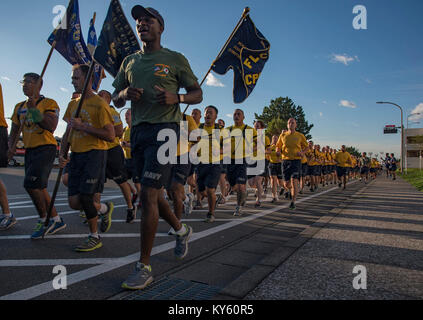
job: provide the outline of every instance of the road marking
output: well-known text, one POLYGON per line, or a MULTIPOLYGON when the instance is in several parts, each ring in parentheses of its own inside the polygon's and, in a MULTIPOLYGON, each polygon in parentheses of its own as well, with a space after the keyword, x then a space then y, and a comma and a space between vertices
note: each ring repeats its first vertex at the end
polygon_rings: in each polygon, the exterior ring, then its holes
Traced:
MULTIPOLYGON (((67 282, 68 286, 84 281, 132 263, 138 261, 140 252, 138 252, 121 258, 111 259, 100 265, 93 267, 71 274, 67 275, 67 282)), ((232 221, 228 223, 220 225, 198 233, 194 233, 189 241, 190 243, 241 224, 247 222, 257 219, 270 214, 274 212, 288 207, 288 204, 284 204, 244 218, 237 221, 232 221)), ((1 296, 0 300, 27 300, 32 299, 44 294, 54 291, 51 281, 48 281, 7 295, 1 296)), ((174 248, 174 241, 172 241, 152 248, 151 256, 153 256, 174 248)), ((338 189, 338 187, 334 187, 332 188, 299 200, 296 203, 300 203, 314 198, 338 189)), ((358 181, 349 182, 350 185, 358 181)))
MULTIPOLYGON (((88 234, 61 234, 57 235, 55 234, 53 235, 47 235, 46 234, 45 239, 70 239, 83 238, 87 238, 88 234)), ((123 233, 107 234, 103 234, 99 237, 104 238, 137 238, 141 237, 139 232, 137 233, 123 233)), ((31 235, 13 235, 9 236, 0 236, 0 240, 26 240, 31 239, 31 235)), ((169 235, 166 233, 156 233, 157 237, 164 237, 169 235)), ((37 241, 37 238, 36 240, 33 241, 37 241)))

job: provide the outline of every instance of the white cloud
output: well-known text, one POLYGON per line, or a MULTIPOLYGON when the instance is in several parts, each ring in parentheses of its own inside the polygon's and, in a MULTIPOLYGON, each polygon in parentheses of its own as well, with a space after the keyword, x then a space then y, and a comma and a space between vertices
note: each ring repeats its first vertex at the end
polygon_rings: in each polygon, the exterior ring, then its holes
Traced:
POLYGON ((232 118, 234 116, 231 114, 227 114, 225 115, 229 118, 232 118))
POLYGON ((209 73, 209 74, 206 79, 206 84, 207 86, 220 87, 225 87, 225 85, 218 80, 212 73, 209 73))
POLYGON ((339 106, 350 108, 357 108, 357 106, 354 102, 346 100, 341 100, 339 104, 339 106))
POLYGON ((5 76, 2 76, 1 79, 7 81, 11 81, 11 79, 5 76))
POLYGON ((60 90, 63 92, 68 93, 69 91, 69 90, 63 87, 60 87, 60 90))
POLYGON ((360 62, 358 61, 360 61, 358 57, 358 56, 351 57, 346 54, 332 54, 331 57, 331 62, 336 63, 341 63, 347 66, 354 61, 360 62))
POLYGON ((408 121, 417 121, 423 119, 423 103, 420 103, 412 110, 408 116, 408 121), (417 115, 412 115, 412 114, 416 114, 417 115), (418 113, 420 114, 417 114, 418 113))

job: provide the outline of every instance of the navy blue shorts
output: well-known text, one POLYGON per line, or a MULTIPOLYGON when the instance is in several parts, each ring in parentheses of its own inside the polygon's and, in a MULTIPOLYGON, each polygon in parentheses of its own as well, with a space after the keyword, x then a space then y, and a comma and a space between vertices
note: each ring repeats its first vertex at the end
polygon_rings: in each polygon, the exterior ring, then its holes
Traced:
POLYGON ((80 194, 90 194, 101 193, 104 187, 106 163, 107 159, 107 150, 91 150, 91 151, 79 153, 72 152, 69 163, 68 194, 70 196, 74 196, 80 194))
POLYGON ((292 177, 294 179, 299 179, 300 177, 301 164, 301 160, 284 160, 282 163, 282 170, 283 180, 286 181, 290 181, 292 177))
POLYGON ((337 166, 336 169, 337 175, 338 177, 342 177, 347 175, 347 169, 348 168, 344 167, 337 166))
POLYGON ((220 164, 202 164, 200 163, 197 168, 197 182, 198 190, 201 192, 205 191, 206 188, 212 189, 216 189, 217 185, 218 185, 222 169, 220 164))
POLYGON ((302 177, 306 177, 308 173, 308 164, 306 163, 301 163, 301 172, 300 176, 302 177))
POLYGON ((140 173, 141 181, 141 185, 157 189, 168 186, 171 180, 172 174, 172 163, 160 164, 158 158, 158 152, 160 147, 169 141, 158 141, 157 137, 160 131, 165 129, 169 130, 169 129, 176 133, 177 140, 179 140, 179 124, 175 123, 162 123, 158 124, 142 123, 131 128, 131 141, 132 155, 135 162, 136 171, 140 173))
POLYGON ((360 173, 363 174, 367 174, 369 172, 369 168, 367 167, 361 167, 360 173))
POLYGON ((8 163, 7 154, 8 156, 8 132, 6 127, 0 127, 0 168, 3 167, 7 167, 8 163))
POLYGON ((115 181, 119 185, 127 181, 127 173, 125 167, 124 160, 125 162, 123 150, 121 146, 117 146, 108 150, 107 151, 106 176, 106 178, 115 181))
POLYGON ((126 175, 128 179, 133 179, 131 180, 135 183, 140 183, 140 178, 135 169, 135 167, 133 159, 132 158, 130 159, 125 159, 125 165, 126 175))
POLYGON ((31 189, 43 189, 47 188, 48 180, 49 176, 51 172, 56 155, 57 151, 57 147, 54 145, 44 145, 34 148, 29 148, 25 150, 25 171, 24 188, 31 189))
POLYGON ((227 167, 227 178, 230 185, 232 187, 238 184, 243 185, 245 185, 247 181, 247 165, 248 164, 245 163, 241 164, 228 164, 227 167))
POLYGON ((180 161, 180 157, 178 157, 177 162, 178 160, 178 164, 173 165, 172 168, 172 173, 171 184, 175 182, 184 186, 186 183, 187 179, 190 175, 191 169, 191 164, 189 163, 185 164, 181 164, 180 161))

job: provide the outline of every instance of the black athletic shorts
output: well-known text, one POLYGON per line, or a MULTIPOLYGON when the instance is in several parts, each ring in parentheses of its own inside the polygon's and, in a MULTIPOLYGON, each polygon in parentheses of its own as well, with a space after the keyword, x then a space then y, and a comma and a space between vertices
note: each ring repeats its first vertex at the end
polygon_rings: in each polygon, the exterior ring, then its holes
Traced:
POLYGON ((93 150, 80 153, 72 152, 69 164, 68 192, 68 196, 74 196, 80 194, 90 194, 101 193, 104 187, 106 163, 107 161, 107 150, 93 150))
POLYGON ((128 159, 125 159, 125 165, 126 175, 128 179, 133 179, 131 180, 135 183, 140 183, 140 178, 135 169, 136 169, 132 158, 128 159))
POLYGON ((336 168, 337 176, 339 177, 346 176, 347 174, 347 167, 343 167, 337 166, 336 168))
POLYGON ((321 166, 317 165, 313 165, 315 166, 308 166, 308 175, 311 176, 320 176, 321 174, 321 166))
POLYGON ((127 173, 125 167, 125 160, 123 150, 121 146, 117 146, 108 150, 107 151, 106 174, 106 178, 115 181, 119 185, 127 181, 127 173))
POLYGON ((8 132, 6 127, 0 127, 0 167, 7 167, 8 163, 7 154, 8 156, 8 132))
POLYGON ((245 185, 247 181, 247 165, 246 163, 240 164, 235 164, 228 164, 227 167, 227 178, 229 183, 231 187, 235 186, 237 184, 245 185))
POLYGON ((375 173, 376 172, 376 168, 370 168, 370 173, 375 173))
POLYGON ((179 140, 179 132, 180 128, 178 123, 162 123, 158 124, 142 123, 131 128, 131 139, 132 155, 135 162, 136 169, 140 174, 142 186, 151 187, 157 189, 168 186, 169 183, 172 176, 172 164, 168 163, 164 164, 159 163, 158 156, 158 151, 160 147, 169 141, 158 141, 157 137, 160 131, 165 129, 172 130, 176 133, 177 140, 179 140))
POLYGON ((282 164, 280 163, 270 163, 269 166, 269 171, 271 176, 276 176, 277 178, 281 180, 283 178, 282 175, 282 164))
POLYGON ((364 166, 365 167, 361 167, 360 174, 367 174, 369 172, 369 168, 364 166))
POLYGON ((397 166, 398 165, 394 164, 390 166, 389 171, 395 172, 397 170, 397 166))
POLYGON ((290 181, 292 177, 294 179, 299 179, 300 177, 301 164, 301 160, 284 160, 282 164, 282 170, 283 180, 286 181, 290 181))
POLYGON ((212 189, 216 189, 217 186, 219 182, 222 169, 220 164, 201 164, 201 162, 198 166, 197 171, 197 184, 199 192, 203 192, 207 188, 212 189))
POLYGON ((47 188, 49 175, 50 175, 56 155, 57 149, 56 145, 44 145, 34 148, 29 148, 25 150, 25 172, 24 187, 28 189, 43 189, 47 188))
POLYGON ((300 176, 302 177, 306 177, 308 174, 308 164, 306 163, 301 163, 301 171, 300 176))
POLYGON ((172 165, 172 172, 171 185, 174 181, 175 182, 184 186, 186 183, 187 179, 190 175, 191 169, 191 164, 189 163, 179 163, 181 162, 180 157, 177 158, 178 164, 172 165))

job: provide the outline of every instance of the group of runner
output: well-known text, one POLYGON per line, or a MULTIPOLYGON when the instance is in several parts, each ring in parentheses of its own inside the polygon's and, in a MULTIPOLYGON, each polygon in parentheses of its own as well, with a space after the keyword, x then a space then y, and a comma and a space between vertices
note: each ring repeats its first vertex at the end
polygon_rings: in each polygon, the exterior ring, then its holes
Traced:
MULTIPOLYGON (((338 151, 329 147, 320 148, 296 130, 297 124, 294 118, 288 119, 286 130, 271 138, 264 135, 265 124, 259 120, 251 127, 244 123, 245 117, 243 109, 236 109, 233 114, 233 125, 226 127, 224 121, 218 118, 219 109, 212 105, 205 107, 204 112, 195 108, 190 115, 180 113, 180 104, 194 105, 202 102, 202 90, 186 58, 182 54, 161 47, 161 36, 164 30, 164 19, 157 10, 136 5, 132 10, 138 35, 143 43, 142 51, 129 56, 123 62, 114 82, 114 93, 103 90, 97 94, 91 89, 93 78, 89 82, 80 114, 76 118, 76 112, 89 70, 87 65, 77 65, 72 68, 72 83, 76 91, 63 116, 67 128, 60 145, 59 162, 64 171, 63 182, 68 188, 68 201, 71 208, 82 212, 89 228, 89 234, 84 242, 75 247, 76 251, 87 252, 99 249, 103 244, 96 225, 100 218, 100 231, 104 233, 110 229, 114 207, 112 202, 102 202, 101 197, 106 179, 111 179, 119 186, 127 205, 127 223, 134 223, 137 207, 141 211, 140 258, 133 271, 121 286, 127 289, 142 289, 153 281, 150 259, 160 215, 171 227, 170 233, 176 238, 174 253, 179 260, 188 254, 188 242, 193 232, 192 227, 181 222, 182 214, 201 208, 207 198, 207 212, 204 222, 211 223, 215 221, 216 206, 225 202, 229 193, 236 197, 234 216, 241 216, 247 200, 247 184, 256 190, 256 207, 260 207, 269 183, 272 191, 272 202, 276 203, 283 192, 290 201, 290 209, 295 210, 297 197, 307 185, 313 193, 324 185, 337 183, 345 189, 348 179, 357 176, 356 168, 366 183, 379 164, 364 154, 358 159, 350 155, 344 146, 338 151), (132 107, 125 112, 125 119, 129 126, 124 129, 119 114, 111 104, 118 108, 123 108, 129 100, 132 107), (186 94, 179 94, 180 88, 185 88, 186 94), (168 143, 167 152, 162 152, 168 143)), ((47 185, 57 150, 57 142, 53 135, 59 120, 60 108, 54 100, 41 95, 42 79, 37 73, 26 73, 23 78, 23 92, 28 99, 15 106, 9 138, 5 121, 0 119, 1 135, 0 144, 10 160, 14 155, 18 138, 22 132, 25 149, 25 172, 24 187, 30 196, 39 215, 32 239, 39 239, 65 229, 67 224, 53 206, 51 220, 47 221, 47 212, 51 201, 47 185)), ((0 230, 10 229, 17 221, 8 208, 5 185, 0 182, 0 201, 3 211, 0 221, 0 230)), ((6 166, 8 159, 2 159, 1 166, 6 166)))

